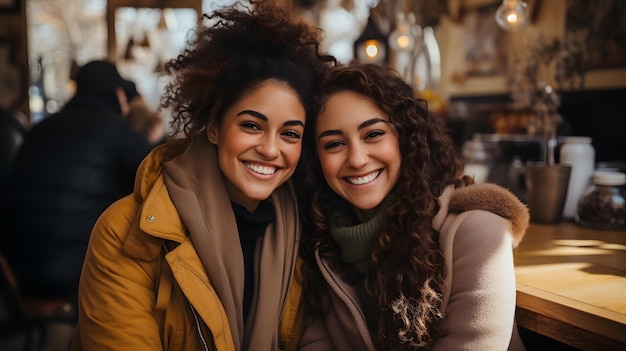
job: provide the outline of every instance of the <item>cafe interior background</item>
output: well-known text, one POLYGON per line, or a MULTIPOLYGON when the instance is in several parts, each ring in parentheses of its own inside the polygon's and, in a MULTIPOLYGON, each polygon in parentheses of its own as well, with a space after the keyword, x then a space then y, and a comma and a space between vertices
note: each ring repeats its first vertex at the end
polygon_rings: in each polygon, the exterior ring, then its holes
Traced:
MULTIPOLYGON (((416 88, 416 93, 429 101, 430 108, 445 119, 467 163, 488 167, 483 179, 505 185, 526 201, 524 170, 532 162, 556 158, 564 136, 590 136, 595 152, 595 168, 626 172, 626 0, 527 0, 525 25, 502 28, 495 17, 504 4, 518 5, 519 0, 277 0, 326 32, 324 46, 344 64, 357 60, 372 61, 395 69, 416 88)), ((0 106, 17 114, 26 125, 34 125, 61 108, 73 94, 72 71, 89 60, 106 58, 115 61, 122 75, 136 82, 138 90, 155 109, 165 82, 160 76, 164 62, 178 54, 198 21, 198 14, 220 5, 231 5, 234 0, 13 0, 0 0, 0 106)), ((585 350, 616 349, 624 345, 623 294, 619 284, 623 275, 623 231, 595 231, 565 222, 558 226, 533 226, 516 257, 516 276, 518 283, 516 318, 520 326, 585 350)), ((72 332, 72 328, 51 333, 55 338, 72 332)), ((572 350, 542 345, 539 349, 572 350)))
MULTIPOLYGON (((300 16, 323 29, 325 48, 342 62, 372 61, 395 69, 416 88, 416 93, 427 99, 432 110, 444 118, 467 162, 485 163, 488 167, 483 179, 507 186, 524 200, 526 190, 523 179, 526 162, 543 161, 558 153, 561 137, 571 135, 592 137, 596 167, 624 170, 626 161, 626 23, 626 2, 619 0, 526 0, 524 24, 507 28, 498 25, 495 14, 508 3, 515 5, 518 0, 277 0, 293 10, 294 16, 300 16), (379 51, 368 55, 367 47, 379 51)), ((19 114, 27 125, 33 125, 60 109, 73 94, 72 71, 89 60, 106 58, 115 61, 123 76, 136 82, 138 90, 156 109, 165 80, 160 75, 164 62, 178 54, 197 25, 200 12, 206 12, 217 6, 234 4, 233 0, 38 0, 0 0, 0 105, 19 114)))

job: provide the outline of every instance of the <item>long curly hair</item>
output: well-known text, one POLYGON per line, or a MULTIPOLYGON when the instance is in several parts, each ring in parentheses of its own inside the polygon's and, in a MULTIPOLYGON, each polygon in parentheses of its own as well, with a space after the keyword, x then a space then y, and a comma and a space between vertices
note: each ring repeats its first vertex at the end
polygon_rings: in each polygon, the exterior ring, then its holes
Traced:
MULTIPOLYGON (((364 300, 363 304, 372 337, 378 348, 384 350, 413 350, 426 348, 437 335, 437 326, 445 316, 442 307, 445 272, 444 258, 439 243, 439 233, 432 228, 432 219, 441 207, 438 200, 447 185, 463 186, 472 183, 471 179, 463 175, 463 163, 442 119, 429 112, 426 101, 416 97, 414 89, 400 78, 395 71, 371 64, 355 65, 333 68, 325 78, 315 96, 314 115, 319 115, 332 94, 346 90, 356 92, 369 98, 386 114, 398 133, 402 160, 399 178, 386 203, 386 225, 371 249, 370 268, 361 287, 364 300)), ((315 249, 349 283, 359 285, 356 270, 341 261, 339 248, 329 234, 329 218, 338 210, 347 211, 351 206, 331 190, 324 180, 318 158, 311 158, 296 179, 302 200, 303 221, 307 222, 301 252, 306 263, 304 267, 306 304, 310 314, 319 317, 326 312, 320 310, 326 291, 319 288, 324 282, 315 260, 315 249)), ((314 134, 316 119, 309 120, 304 148, 316 149, 314 134)))
POLYGON ((220 8, 202 16, 202 25, 180 55, 165 64, 165 74, 173 79, 167 84, 161 102, 161 109, 169 110, 172 115, 170 124, 171 136, 188 139, 204 128, 210 120, 215 119, 220 124, 226 110, 260 84, 269 79, 275 79, 285 82, 296 91, 309 116, 312 90, 324 71, 336 63, 335 58, 319 51, 321 30, 295 18, 288 10, 269 1, 251 1, 249 6, 238 2, 234 5, 220 8))

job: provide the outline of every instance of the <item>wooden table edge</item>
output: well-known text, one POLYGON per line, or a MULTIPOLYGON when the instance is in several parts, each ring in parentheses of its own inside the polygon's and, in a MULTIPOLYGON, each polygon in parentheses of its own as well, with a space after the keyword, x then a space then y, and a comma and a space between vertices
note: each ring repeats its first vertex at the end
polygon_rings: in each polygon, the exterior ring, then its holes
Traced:
MULTIPOLYGON (((626 345, 626 315, 604 309, 539 289, 519 283, 517 283, 517 304, 518 308, 525 310, 574 327, 615 341, 620 345, 626 345)), ((524 328, 526 323, 523 315, 516 316, 518 324, 524 328)), ((546 335, 559 340, 554 335, 546 335)))

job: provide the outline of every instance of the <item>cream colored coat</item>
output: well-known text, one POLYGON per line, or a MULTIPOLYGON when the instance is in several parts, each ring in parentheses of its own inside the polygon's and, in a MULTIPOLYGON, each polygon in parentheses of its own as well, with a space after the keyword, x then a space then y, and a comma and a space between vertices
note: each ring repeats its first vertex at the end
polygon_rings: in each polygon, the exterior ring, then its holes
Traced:
MULTIPOLYGON (((446 261, 447 272, 444 289, 443 309, 447 312, 443 323, 446 335, 435 340, 431 350, 441 351, 458 350, 479 350, 484 351, 525 350, 514 324, 516 289, 512 249, 518 245, 526 231, 529 221, 528 209, 513 194, 498 186, 491 184, 481 184, 458 189, 449 186, 440 198, 441 208, 433 221, 433 227, 440 232, 440 242, 446 261)), ((303 335, 299 350, 308 351, 375 351, 355 289, 334 273, 325 260, 318 256, 318 264, 331 290, 331 308, 324 322, 316 321, 309 324, 303 335)))
POLYGON ((276 210, 276 220, 269 225, 255 252, 255 299, 244 328, 242 308, 244 267, 234 214, 217 165, 215 148, 203 137, 194 140, 186 150, 172 150, 165 146, 156 149, 148 156, 139 169, 134 194, 120 200, 108 208, 94 227, 82 272, 79 293, 79 320, 72 347, 76 350, 218 350, 222 351, 294 349, 298 340, 294 333, 301 285, 293 279, 296 264, 299 229, 296 201, 288 186, 280 187, 270 198, 276 210))

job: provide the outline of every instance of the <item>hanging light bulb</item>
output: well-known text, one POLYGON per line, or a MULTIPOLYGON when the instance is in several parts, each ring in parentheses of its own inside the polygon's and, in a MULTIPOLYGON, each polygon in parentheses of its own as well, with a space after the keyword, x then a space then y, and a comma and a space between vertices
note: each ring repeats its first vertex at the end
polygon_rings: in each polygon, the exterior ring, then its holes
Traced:
POLYGON ((498 25, 504 29, 510 31, 515 31, 524 28, 528 22, 527 3, 522 0, 503 0, 502 4, 498 8, 495 15, 495 19, 498 25))
POLYGON ((383 65, 387 64, 388 48, 387 43, 388 37, 381 33, 371 16, 370 16, 362 34, 356 40, 353 46, 355 59, 359 62, 364 62, 375 63, 383 65))
POLYGON ((390 47, 395 51, 410 51, 414 48, 415 44, 415 40, 412 35, 410 26, 408 22, 404 13, 400 12, 396 14, 396 29, 390 34, 388 39, 390 47))

